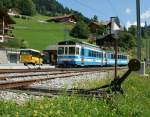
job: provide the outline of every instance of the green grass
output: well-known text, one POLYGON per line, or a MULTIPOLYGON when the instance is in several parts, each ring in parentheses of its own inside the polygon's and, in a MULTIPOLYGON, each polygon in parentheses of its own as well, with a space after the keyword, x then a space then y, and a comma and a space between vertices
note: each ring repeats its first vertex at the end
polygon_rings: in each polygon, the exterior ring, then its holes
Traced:
MULTIPOLYGON (((65 25, 64 23, 44 23, 40 21, 44 21, 49 18, 45 16, 36 15, 38 16, 32 17, 29 19, 24 19, 14 18, 15 22, 16 20, 15 28, 13 32, 13 33, 17 39, 21 40, 23 39, 27 41, 29 45, 30 48, 32 48, 36 49, 41 50, 45 49, 49 45, 55 44, 60 41, 64 40, 64 31, 65 27, 67 27, 67 29, 69 29, 73 26, 69 25, 65 25)), ((70 38, 69 35, 68 38, 70 38)))
POLYGON ((150 79, 139 77, 139 75, 135 73, 132 73, 130 77, 124 82, 123 87, 124 91, 124 95, 117 94, 113 97, 108 99, 103 99, 87 98, 80 97, 73 95, 69 97, 64 95, 57 98, 47 99, 49 98, 44 98, 44 99, 40 101, 32 100, 21 105, 17 105, 16 103, 9 101, 11 102, 5 101, 0 101, 0 116, 3 117, 15 117, 13 116, 20 117, 30 117, 34 116, 39 117, 148 117, 150 114, 150 89, 149 85, 150 83, 150 79))

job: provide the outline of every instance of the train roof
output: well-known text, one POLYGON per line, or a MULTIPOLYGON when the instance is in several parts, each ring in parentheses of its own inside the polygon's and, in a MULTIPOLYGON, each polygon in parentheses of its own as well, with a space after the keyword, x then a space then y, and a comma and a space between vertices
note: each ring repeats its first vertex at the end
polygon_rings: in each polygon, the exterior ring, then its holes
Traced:
POLYGON ((76 41, 68 40, 70 41, 63 41, 58 43, 58 45, 81 45, 85 47, 91 47, 95 48, 100 49, 99 46, 94 45, 86 42, 76 41))

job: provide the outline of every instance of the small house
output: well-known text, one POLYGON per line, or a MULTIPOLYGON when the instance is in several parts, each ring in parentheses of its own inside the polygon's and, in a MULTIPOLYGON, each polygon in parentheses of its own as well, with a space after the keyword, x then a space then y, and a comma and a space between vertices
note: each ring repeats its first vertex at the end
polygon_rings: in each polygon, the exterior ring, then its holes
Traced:
POLYGON ((13 26, 11 25, 15 24, 15 21, 7 14, 8 13, 2 10, 0 10, 0 42, 4 42, 6 40, 15 38, 14 37, 14 35, 12 33, 13 26))
POLYGON ((20 51, 16 49, 12 48, 0 48, 0 56, 1 54, 0 60, 0 64, 15 64, 19 63, 20 59, 19 55, 20 57, 20 51))
POLYGON ((74 15, 63 15, 65 16, 60 16, 52 17, 46 21, 51 22, 60 22, 67 23, 71 23, 75 24, 76 23, 76 19, 74 15))

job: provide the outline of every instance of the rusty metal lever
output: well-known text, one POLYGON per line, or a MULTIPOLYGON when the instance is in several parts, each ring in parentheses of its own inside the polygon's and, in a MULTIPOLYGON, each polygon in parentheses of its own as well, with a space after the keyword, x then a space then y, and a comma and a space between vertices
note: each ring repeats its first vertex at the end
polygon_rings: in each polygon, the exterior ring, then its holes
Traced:
POLYGON ((135 59, 133 59, 129 61, 128 66, 129 69, 128 70, 120 79, 119 75, 118 78, 114 79, 110 84, 111 85, 106 85, 101 87, 103 88, 110 87, 109 91, 115 92, 119 92, 123 94, 123 90, 121 86, 121 84, 125 81, 132 71, 136 71, 140 70, 141 65, 139 60, 135 59))

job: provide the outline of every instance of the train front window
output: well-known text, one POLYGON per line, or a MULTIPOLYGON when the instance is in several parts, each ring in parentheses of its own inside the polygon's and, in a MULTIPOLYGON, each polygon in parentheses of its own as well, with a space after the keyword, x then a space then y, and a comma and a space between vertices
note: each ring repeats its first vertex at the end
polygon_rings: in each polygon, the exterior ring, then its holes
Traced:
POLYGON ((65 47, 65 55, 69 54, 68 53, 68 47, 65 47))
POLYGON ((79 48, 77 46, 76 51, 76 55, 79 55, 79 48))
POLYGON ((64 53, 64 47, 59 47, 58 49, 58 53, 59 55, 63 55, 64 53))
POLYGON ((75 47, 69 47, 69 55, 74 55, 75 53, 75 47))

